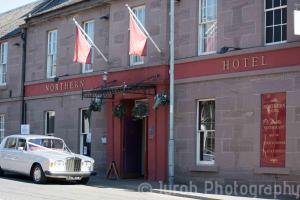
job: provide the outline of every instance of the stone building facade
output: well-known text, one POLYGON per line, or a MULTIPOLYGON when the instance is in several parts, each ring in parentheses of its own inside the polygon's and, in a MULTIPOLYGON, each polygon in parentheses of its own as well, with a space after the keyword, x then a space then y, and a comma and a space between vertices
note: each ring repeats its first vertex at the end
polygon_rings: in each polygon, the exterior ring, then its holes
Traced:
POLYGON ((238 181, 251 183, 260 182, 289 181, 299 181, 299 172, 300 164, 297 158, 299 154, 299 101, 300 97, 299 82, 299 67, 300 61, 297 55, 299 48, 299 36, 294 35, 294 24, 293 11, 295 7, 296 1, 257 1, 253 0, 231 1, 216 1, 216 41, 214 50, 208 53, 199 51, 199 41, 201 8, 199 12, 199 1, 180 2, 176 9, 176 55, 177 59, 175 70, 175 156, 175 172, 176 180, 180 182, 216 180, 220 183, 238 181), (286 101, 284 114, 286 120, 281 129, 275 126, 275 132, 283 137, 273 144, 280 144, 274 147, 266 146, 265 121, 263 98, 267 95, 277 95, 283 92, 286 101), (262 154, 268 151, 281 152, 281 158, 275 159, 273 164, 266 165, 262 154), (275 32, 270 41, 269 28, 278 22, 285 26, 281 31, 281 38, 274 40, 278 37, 275 32), (212 120, 203 115, 209 113, 202 108, 209 102, 213 102, 213 108, 212 120), (211 130, 203 128, 207 122, 213 123, 211 130), (274 24, 268 17, 274 13, 274 24), (281 12, 280 19, 276 18, 276 12, 281 12))

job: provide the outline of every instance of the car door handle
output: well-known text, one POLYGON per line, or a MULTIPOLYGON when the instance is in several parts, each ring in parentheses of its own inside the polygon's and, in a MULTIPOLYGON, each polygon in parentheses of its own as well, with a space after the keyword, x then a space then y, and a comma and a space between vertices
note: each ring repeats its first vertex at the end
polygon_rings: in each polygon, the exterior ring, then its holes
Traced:
POLYGON ((15 160, 14 161, 18 159, 17 157, 13 156, 12 155, 11 160, 15 160))

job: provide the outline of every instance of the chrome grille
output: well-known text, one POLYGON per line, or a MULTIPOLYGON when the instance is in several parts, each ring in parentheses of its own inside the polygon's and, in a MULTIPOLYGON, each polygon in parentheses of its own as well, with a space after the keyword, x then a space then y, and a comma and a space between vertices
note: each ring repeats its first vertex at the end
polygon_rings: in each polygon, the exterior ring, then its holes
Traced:
POLYGON ((67 159, 66 166, 66 170, 69 172, 77 172, 81 171, 81 159, 76 157, 75 158, 71 158, 67 159))

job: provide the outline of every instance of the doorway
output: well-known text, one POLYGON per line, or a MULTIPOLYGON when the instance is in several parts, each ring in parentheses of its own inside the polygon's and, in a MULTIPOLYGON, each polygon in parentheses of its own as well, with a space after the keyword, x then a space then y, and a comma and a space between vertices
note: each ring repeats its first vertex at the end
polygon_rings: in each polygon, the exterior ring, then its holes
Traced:
MULTIPOLYGON (((136 119, 130 115, 126 115, 123 120, 123 178, 133 178, 131 179, 140 178, 147 178, 147 130, 147 118, 141 119, 136 119)), ((129 106, 132 107, 134 106, 129 106)))

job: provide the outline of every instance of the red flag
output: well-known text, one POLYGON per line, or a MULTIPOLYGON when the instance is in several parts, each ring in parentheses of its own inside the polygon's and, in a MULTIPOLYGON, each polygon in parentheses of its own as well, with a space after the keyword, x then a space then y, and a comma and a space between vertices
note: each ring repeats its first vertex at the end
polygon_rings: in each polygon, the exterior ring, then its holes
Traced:
POLYGON ((129 55, 142 56, 146 56, 147 52, 147 36, 143 33, 134 19, 134 18, 130 13, 130 22, 129 26, 130 30, 130 42, 129 51, 129 55))
POLYGON ((87 64, 91 64, 91 46, 84 36, 79 28, 77 26, 76 33, 74 57, 74 62, 78 63, 87 64))

